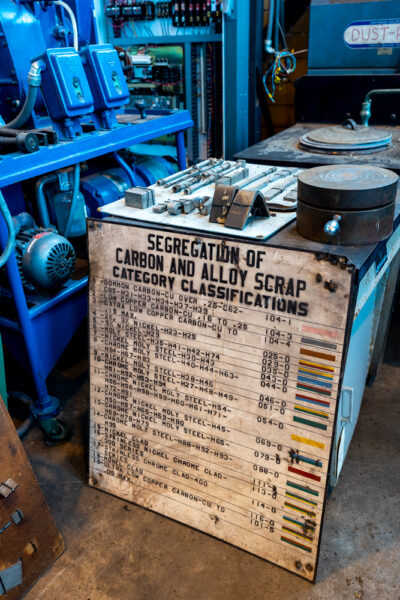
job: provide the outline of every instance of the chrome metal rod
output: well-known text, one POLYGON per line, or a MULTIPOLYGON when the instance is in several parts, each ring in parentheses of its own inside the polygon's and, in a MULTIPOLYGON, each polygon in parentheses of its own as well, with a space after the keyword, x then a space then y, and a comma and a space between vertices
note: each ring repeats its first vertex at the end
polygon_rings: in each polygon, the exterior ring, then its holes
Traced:
POLYGON ((188 168, 182 171, 180 171, 157 181, 157 185, 163 185, 176 179, 181 177, 183 174, 187 174, 206 166, 214 163, 215 159, 210 158, 188 168))

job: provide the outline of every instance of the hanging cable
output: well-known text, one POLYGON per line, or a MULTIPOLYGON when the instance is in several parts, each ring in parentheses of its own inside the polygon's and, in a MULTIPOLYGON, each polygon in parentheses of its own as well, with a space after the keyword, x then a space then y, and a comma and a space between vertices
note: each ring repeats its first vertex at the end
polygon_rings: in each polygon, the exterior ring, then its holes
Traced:
POLYGON ((61 0, 55 0, 51 3, 64 9, 67 13, 71 22, 72 27, 73 39, 73 47, 77 53, 79 49, 78 38, 78 33, 77 22, 74 13, 70 7, 67 3, 61 0))
POLYGON ((273 62, 263 76, 263 84, 268 98, 273 102, 275 102, 274 98, 275 94, 276 84, 279 84, 287 80, 289 76, 296 69, 296 58, 292 52, 285 50, 277 53, 273 62))

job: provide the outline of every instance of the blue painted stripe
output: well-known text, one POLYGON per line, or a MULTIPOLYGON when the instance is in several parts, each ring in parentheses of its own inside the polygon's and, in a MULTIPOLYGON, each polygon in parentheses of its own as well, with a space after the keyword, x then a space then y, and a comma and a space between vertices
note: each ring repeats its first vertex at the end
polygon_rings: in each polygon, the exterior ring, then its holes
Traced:
POLYGON ((328 388, 332 388, 332 384, 330 383, 325 382, 317 380, 313 378, 298 375, 297 379, 302 382, 309 383, 319 386, 322 386, 328 388))
MULTIPOLYGON (((296 400, 303 402, 308 402, 316 405, 320 407, 322 406, 326 407, 327 405, 327 403, 316 400, 302 396, 300 396, 296 395, 296 400)), ((328 405, 329 407, 329 402, 328 405)))

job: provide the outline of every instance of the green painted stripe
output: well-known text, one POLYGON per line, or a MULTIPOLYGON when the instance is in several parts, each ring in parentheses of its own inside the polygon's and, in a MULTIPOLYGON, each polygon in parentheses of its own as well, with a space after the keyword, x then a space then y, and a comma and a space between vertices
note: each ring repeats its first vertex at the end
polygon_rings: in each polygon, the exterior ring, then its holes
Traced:
POLYGON ((301 412, 303 412, 307 414, 311 414, 313 416, 322 418, 326 419, 330 418, 328 414, 320 414, 310 409, 301 408, 299 407, 295 407, 295 410, 301 412))
POLYGON ((303 491, 303 492, 311 494, 315 496, 319 496, 319 492, 306 487, 300 485, 289 481, 288 479, 287 481, 287 485, 296 489, 303 491))
POLYGON ((310 553, 312 552, 312 549, 307 547, 288 539, 288 538, 281 536, 281 540, 294 546, 298 548, 306 551, 310 553))
MULTIPOLYGON (((283 516, 283 520, 287 521, 293 524, 295 524, 303 528, 304 528, 305 523, 303 521, 303 523, 291 518, 287 517, 288 516, 283 516)), ((308 528, 314 531, 314 528, 309 526, 308 527, 308 528)))
POLYGON ((298 383, 297 384, 296 386, 298 389, 302 389, 307 391, 328 396, 331 396, 331 392, 327 392, 318 388, 318 389, 313 388, 313 386, 305 386, 298 383))
POLYGON ((306 419, 295 416, 293 416, 293 421, 296 422, 306 425, 312 426, 312 427, 323 430, 327 430, 327 425, 323 424, 306 419))
POLYGON ((302 496, 295 494, 291 492, 286 492, 291 495, 290 496, 290 497, 295 498, 299 500, 307 502, 309 504, 313 504, 311 505, 317 506, 317 503, 315 502, 302 497, 302 496))
POLYGON ((284 504, 284 506, 291 508, 300 512, 302 512, 306 514, 311 517, 315 517, 316 515, 314 512, 307 510, 302 507, 298 507, 290 503, 285 501, 284 504))

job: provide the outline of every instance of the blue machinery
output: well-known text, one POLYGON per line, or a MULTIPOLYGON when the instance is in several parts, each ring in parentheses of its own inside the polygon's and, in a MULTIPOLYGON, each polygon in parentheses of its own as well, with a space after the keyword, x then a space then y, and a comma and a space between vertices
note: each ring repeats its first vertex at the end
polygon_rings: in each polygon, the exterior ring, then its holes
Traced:
MULTIPOLYGON (((111 45, 97 45, 97 30, 91 1, 73 0, 67 2, 35 2, 0 0, 0 114, 3 120, 0 126, 0 188, 16 224, 18 220, 17 245, 6 264, 1 280, 0 329, 7 347, 24 367, 31 372, 36 390, 32 412, 50 439, 62 438, 65 432, 56 416, 59 410, 59 401, 48 394, 46 378, 87 312, 87 276, 71 279, 49 291, 27 284, 25 274, 48 270, 51 260, 56 260, 59 272, 66 268, 66 256, 73 263, 68 241, 82 233, 82 217, 94 213, 98 207, 122 196, 125 189, 132 185, 147 185, 154 180, 152 161, 136 165, 130 152, 119 155, 118 151, 166 134, 176 134, 177 166, 182 170, 186 165, 184 131, 192 126, 190 115, 186 110, 156 110, 143 119, 140 110, 122 108, 129 97, 119 57, 111 45), (41 238, 56 241, 56 228, 65 235, 65 254, 61 245, 47 248, 41 238), (21 213, 35 213, 35 220, 25 217, 14 218, 21 213), (35 202, 31 179, 38 177, 35 202), (42 255, 34 251, 40 242, 42 255), (88 168, 82 173, 81 164, 88 168), (73 172, 65 169, 73 166, 73 172)), ((0 247, 4 250, 9 239, 5 218, 0 217, 0 247)), ((167 175, 178 168, 166 160, 158 159, 156 167, 167 175)))

